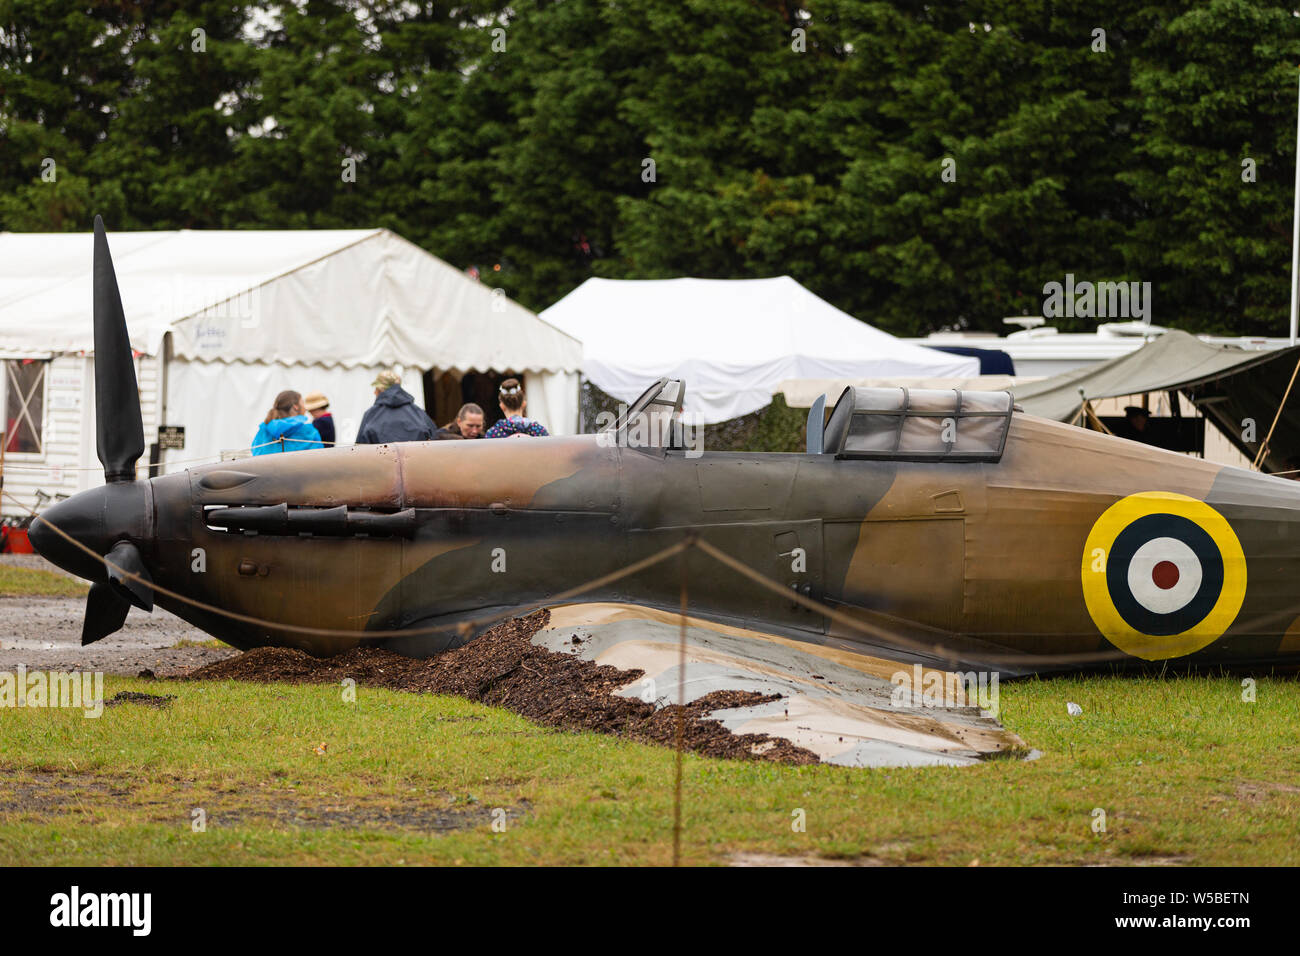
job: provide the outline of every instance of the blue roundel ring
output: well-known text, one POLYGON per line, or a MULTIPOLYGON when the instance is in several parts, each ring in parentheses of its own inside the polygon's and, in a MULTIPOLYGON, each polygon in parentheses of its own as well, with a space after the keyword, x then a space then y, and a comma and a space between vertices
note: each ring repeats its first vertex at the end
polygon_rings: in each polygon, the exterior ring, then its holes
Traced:
POLYGON ((1223 558, 1216 543, 1202 527, 1185 517, 1166 513, 1155 513, 1135 520, 1116 537, 1106 564, 1107 588, 1116 610, 1129 626, 1142 633, 1158 636, 1179 634, 1193 628, 1207 617, 1218 601, 1223 589, 1224 577, 1223 558), (1137 550, 1149 542, 1161 538, 1172 538, 1185 544, 1200 562, 1201 582, 1194 596, 1183 606, 1167 613, 1158 613, 1144 606, 1132 592, 1129 582, 1130 563, 1137 550))

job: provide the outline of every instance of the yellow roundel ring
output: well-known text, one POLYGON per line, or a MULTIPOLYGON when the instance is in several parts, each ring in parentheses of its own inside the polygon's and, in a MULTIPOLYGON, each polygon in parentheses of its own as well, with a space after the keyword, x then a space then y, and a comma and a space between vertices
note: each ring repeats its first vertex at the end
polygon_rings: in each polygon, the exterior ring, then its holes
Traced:
POLYGON ((1081 571, 1084 600, 1091 619, 1110 642, 1128 654, 1147 660, 1160 660, 1192 654, 1219 639, 1237 617, 1244 600, 1247 581, 1246 561, 1240 541, 1226 519, 1207 503, 1173 492, 1144 492, 1125 497, 1108 508, 1093 525, 1085 545, 1081 571))

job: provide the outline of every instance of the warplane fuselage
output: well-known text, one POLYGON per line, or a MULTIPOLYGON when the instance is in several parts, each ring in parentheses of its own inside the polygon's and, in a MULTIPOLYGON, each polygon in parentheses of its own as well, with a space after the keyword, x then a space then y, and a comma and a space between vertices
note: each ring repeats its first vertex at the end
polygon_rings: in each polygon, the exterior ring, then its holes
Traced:
MULTIPOLYGON (((212 606, 272 624, 250 624, 156 594, 157 603, 234 646, 293 645, 324 656, 364 643, 423 657, 466 639, 454 629, 413 636, 382 637, 385 632, 474 619, 539 602, 661 551, 691 532, 788 589, 863 621, 868 635, 760 586, 695 549, 575 599, 624 602, 675 610, 680 605, 683 564, 691 614, 866 653, 901 656, 884 634, 958 650, 967 665, 1006 651, 1042 658, 1012 672, 1059 670, 1056 655, 1118 650, 1128 663, 1163 659, 1262 665, 1300 660, 1300 484, 1216 465, 1016 413, 999 462, 866 461, 821 454, 703 453, 606 445, 599 437, 437 442, 343 448, 263 456, 87 492, 48 510, 44 517, 103 555, 122 538, 135 544, 155 584, 212 606), (353 632, 347 636, 304 633, 291 627, 353 632)), ((39 526, 32 530, 42 554, 92 580, 104 579, 101 564, 39 526)))
POLYGON ((279 644, 331 655, 365 642, 415 655, 433 654, 471 635, 493 615, 547 602, 593 580, 578 598, 678 610, 685 590, 691 615, 873 655, 1023 672, 1160 660, 1257 665, 1300 661, 1300 485, 1013 413, 1007 393, 847 388, 822 428, 820 400, 810 418, 807 455, 675 451, 684 393, 681 381, 660 380, 602 435, 364 446, 268 455, 141 481, 135 477, 145 441, 129 335, 103 222, 94 223, 93 301, 97 452, 107 483, 47 509, 29 531, 39 553, 90 581, 82 643, 97 641, 121 628, 131 605, 150 610, 155 602, 239 648, 279 644), (613 581, 612 575, 692 535, 760 574, 764 585, 697 547, 613 581), (665 423, 659 444, 627 441, 644 423, 665 423))

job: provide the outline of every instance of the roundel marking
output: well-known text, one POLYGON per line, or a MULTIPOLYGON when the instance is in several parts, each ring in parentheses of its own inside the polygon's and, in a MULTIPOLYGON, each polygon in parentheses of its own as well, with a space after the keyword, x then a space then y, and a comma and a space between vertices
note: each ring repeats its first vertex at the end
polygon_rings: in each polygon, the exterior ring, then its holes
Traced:
POLYGON ((1202 501, 1171 492, 1145 492, 1125 497, 1112 505, 1095 521, 1085 544, 1082 568, 1083 593, 1088 613, 1105 638, 1126 653, 1149 661, 1185 656, 1211 644, 1225 632, 1240 611, 1246 591, 1246 563, 1240 541, 1223 515, 1202 501))
POLYGON ((1202 560, 1188 544, 1176 537, 1162 537, 1149 540, 1134 552, 1128 563, 1127 584, 1128 591, 1142 608, 1153 614, 1169 614, 1190 604, 1200 590, 1204 574, 1202 560))

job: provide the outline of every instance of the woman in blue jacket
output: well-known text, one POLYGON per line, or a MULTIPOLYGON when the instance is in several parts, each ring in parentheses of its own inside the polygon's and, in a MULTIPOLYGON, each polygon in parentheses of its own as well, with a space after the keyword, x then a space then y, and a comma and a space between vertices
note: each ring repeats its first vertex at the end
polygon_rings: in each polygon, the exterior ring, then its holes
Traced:
POLYGON ((302 450, 323 447, 318 433, 304 407, 301 394, 296 391, 286 390, 277 395, 274 405, 261 425, 253 442, 252 453, 256 455, 302 450))

